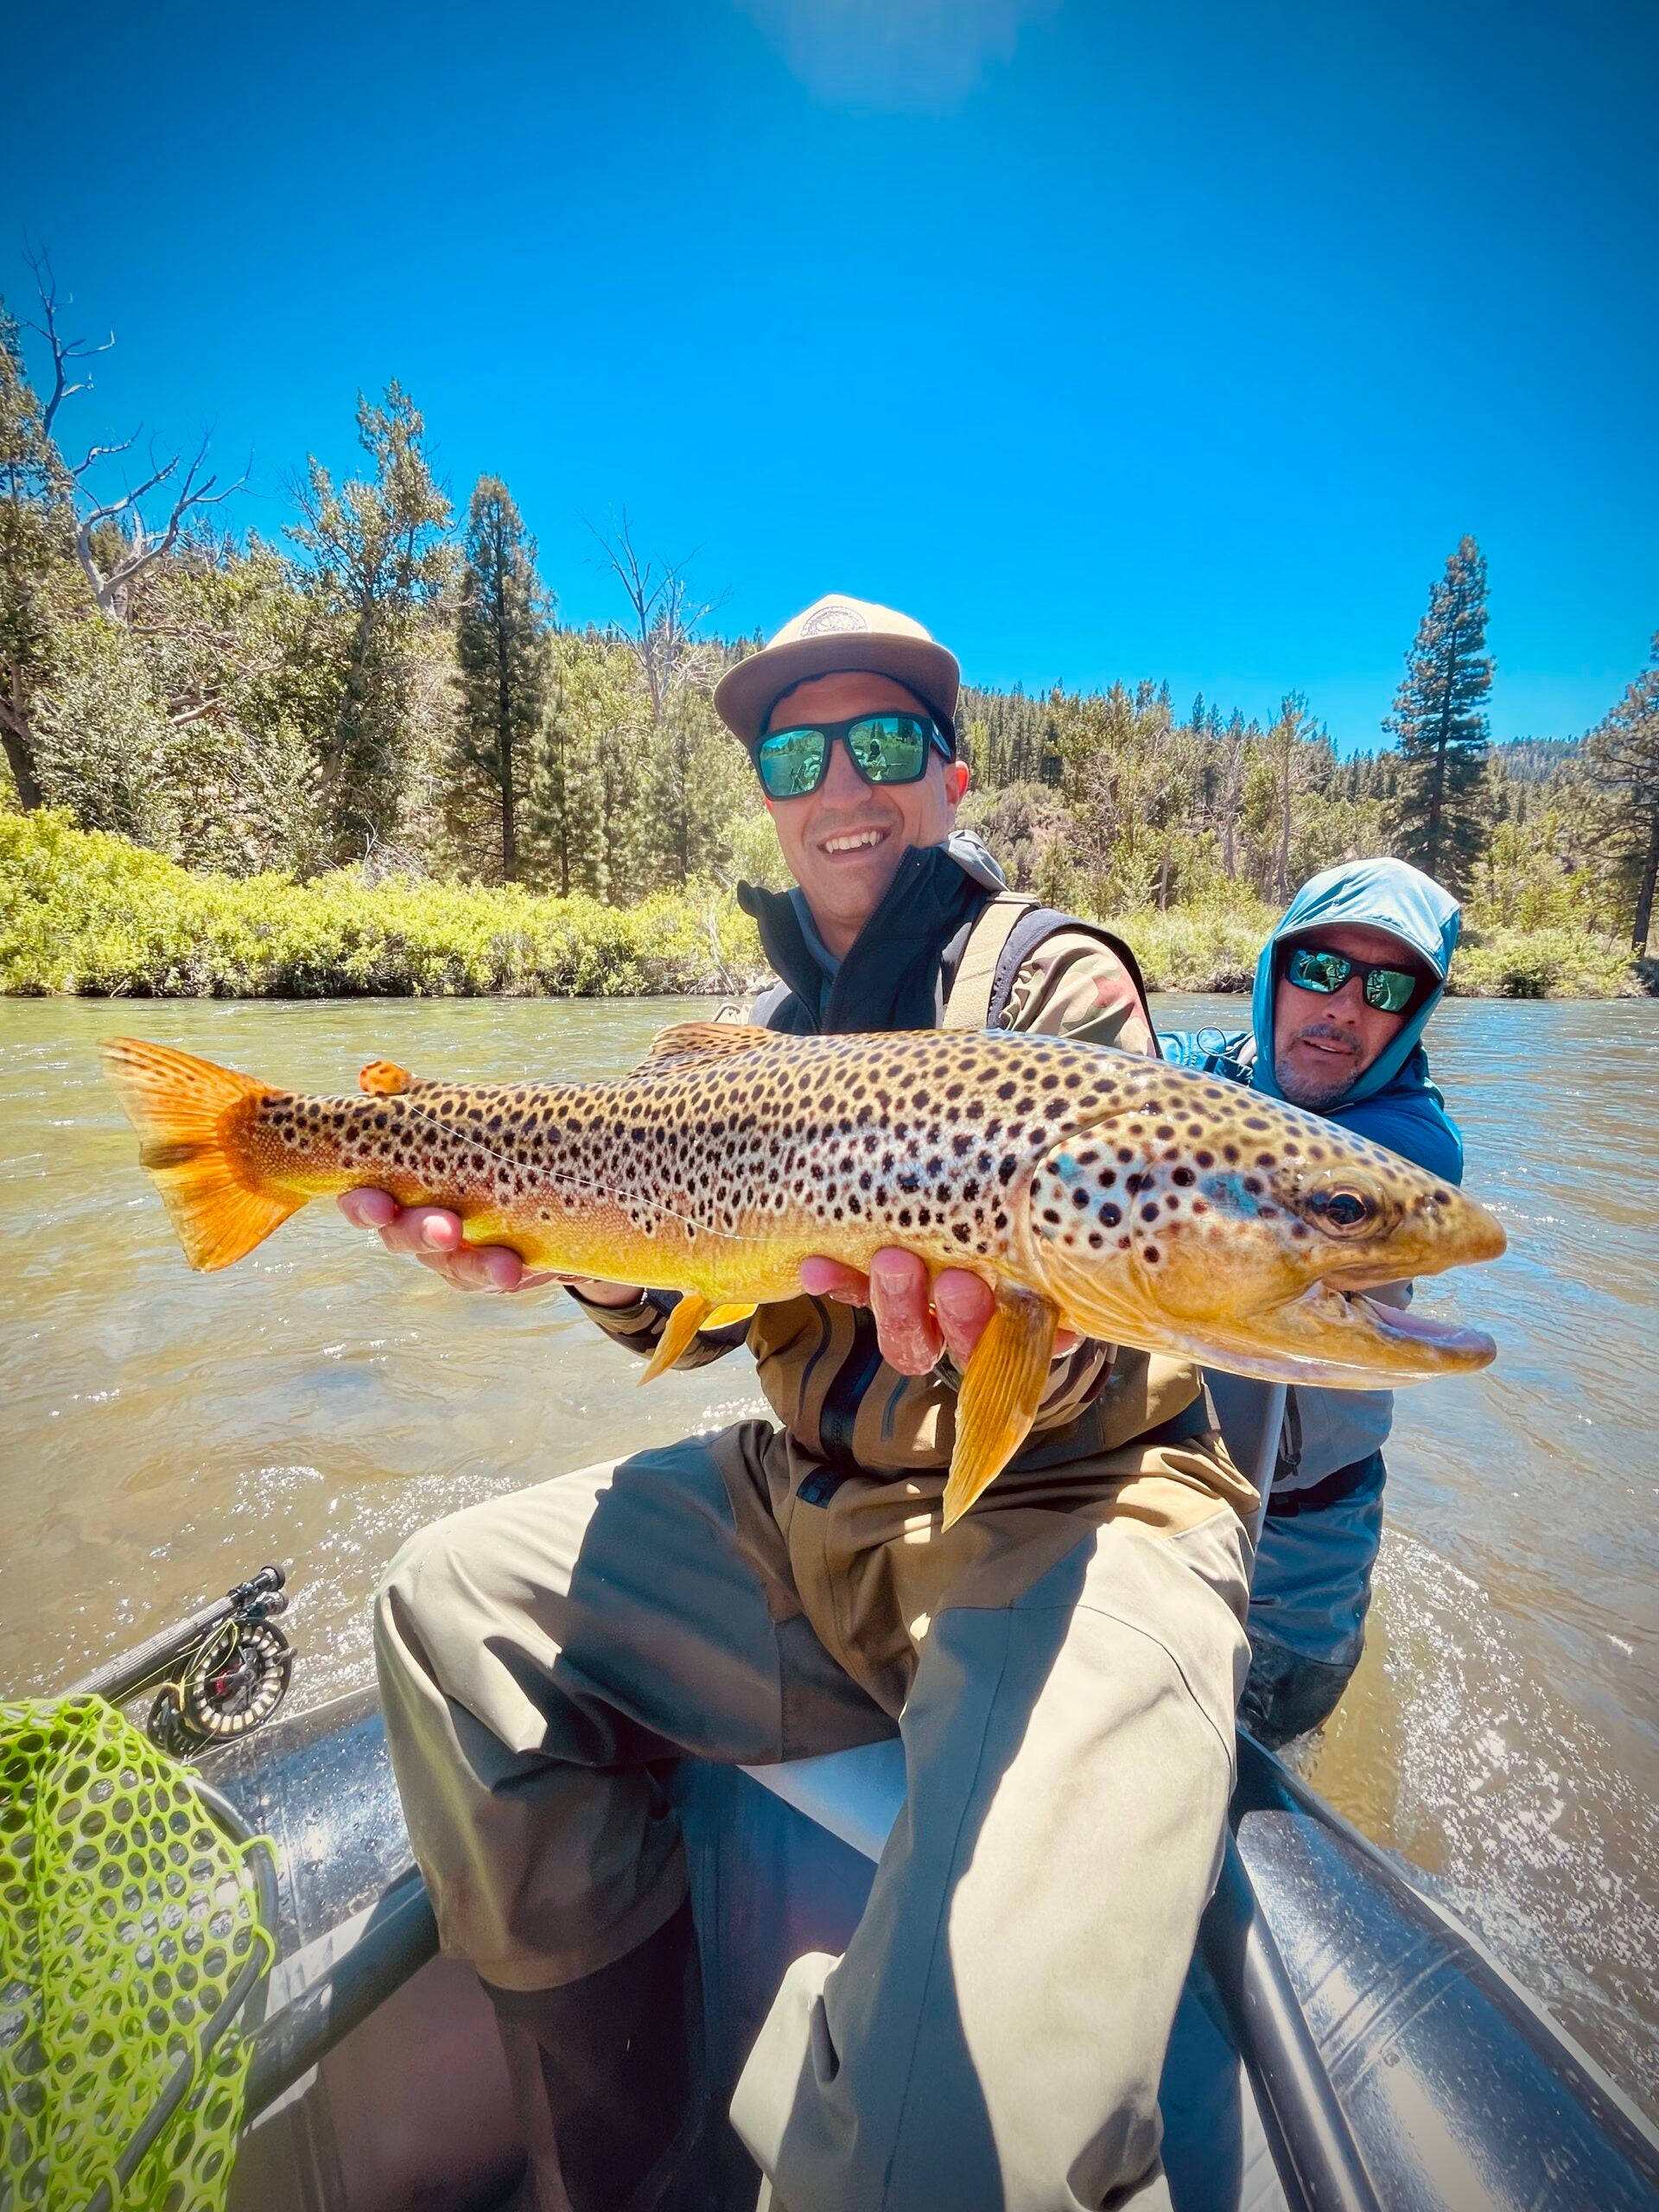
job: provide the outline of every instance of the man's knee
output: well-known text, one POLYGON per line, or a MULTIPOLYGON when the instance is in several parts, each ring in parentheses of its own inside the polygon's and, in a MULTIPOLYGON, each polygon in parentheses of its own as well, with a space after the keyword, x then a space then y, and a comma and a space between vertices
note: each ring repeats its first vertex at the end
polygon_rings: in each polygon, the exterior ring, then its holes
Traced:
POLYGON ((383 1668, 412 1647, 425 1659, 441 1647, 480 1641, 491 1626, 522 1618, 568 1583, 595 1503, 610 1480, 613 1467, 608 1464, 571 1473, 526 1491, 512 1491, 446 1516, 414 1533, 397 1552, 379 1582, 374 1599, 375 1643, 383 1668))
POLYGON ((410 1627, 435 1606, 446 1612, 461 1588, 478 1589, 480 1573, 487 1578, 493 1556, 499 1554, 499 1541, 489 1527, 491 1503, 459 1511, 421 1529, 404 1541, 383 1574, 374 1594, 374 1614, 378 1637, 393 1631, 402 1639, 410 1627))

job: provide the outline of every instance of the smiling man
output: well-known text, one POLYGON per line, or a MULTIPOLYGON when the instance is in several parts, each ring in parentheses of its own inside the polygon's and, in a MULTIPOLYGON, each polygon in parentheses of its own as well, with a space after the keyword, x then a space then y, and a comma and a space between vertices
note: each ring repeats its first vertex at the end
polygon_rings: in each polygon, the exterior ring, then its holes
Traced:
MULTIPOLYGON (((945 1532, 941 1510, 962 1369, 991 1311, 988 1283, 890 1249, 862 1274, 809 1261, 800 1296, 691 1342, 691 1367, 747 1344, 773 1415, 558 1478, 440 1522, 398 1555, 379 1596, 377 1649, 389 1742, 411 1834, 448 1951, 474 1961, 495 2001, 531 2158, 524 2204, 588 2212, 695 2202, 696 2138, 733 2087, 695 2074, 696 1943, 663 1764, 683 1750, 718 1761, 765 1764, 902 1735, 909 1798, 846 1956, 798 1959, 756 2037, 730 2111, 787 2212, 995 2212, 1006 2206, 1164 2204, 1156 2101, 1162 2055, 1220 1847, 1243 1669, 1250 1489, 1226 1459, 1192 1366, 1090 1341, 1059 1344, 1028 1444, 967 1517, 945 1532)), ((969 772, 957 753, 955 658, 906 616, 840 595, 819 601, 721 681, 715 705, 753 762, 797 887, 743 894, 779 979, 752 1017, 790 1033, 1001 1026, 1147 1050, 1151 1021, 1131 956, 1099 930, 1008 893, 983 846, 953 830, 969 772)), ((456 1218, 358 1192, 346 1211, 461 1284, 521 1287, 516 1255, 466 1250, 456 1218)), ((632 1287, 582 1283, 575 1293, 599 1325, 637 1353, 657 1344, 673 1300, 632 1287)))
MULTIPOLYGON (((1334 1120, 1455 1184, 1463 1177, 1462 1141, 1429 1075, 1421 1035, 1442 994, 1459 931, 1459 906, 1440 885, 1402 861, 1379 859, 1342 864, 1312 879, 1294 898, 1259 958, 1249 1032, 1160 1033, 1167 1058, 1244 1083, 1334 1120)), ((1382 1524, 1386 1469, 1381 1451, 1391 1425, 1391 1392, 1290 1391, 1277 1468, 1257 1552, 1249 1618, 1253 1661, 1239 1718, 1273 1748, 1319 1725, 1334 1709, 1360 1656, 1382 1524)))

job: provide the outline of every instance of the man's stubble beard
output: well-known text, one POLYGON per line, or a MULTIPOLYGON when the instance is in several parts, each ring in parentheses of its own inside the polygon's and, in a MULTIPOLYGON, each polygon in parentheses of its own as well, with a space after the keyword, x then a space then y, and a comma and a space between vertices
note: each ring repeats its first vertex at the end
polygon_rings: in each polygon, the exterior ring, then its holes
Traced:
POLYGON ((1293 1074, 1288 1077, 1276 1067, 1275 1075, 1281 1092, 1287 1102, 1307 1110, 1322 1113, 1337 1104, 1348 1094, 1357 1077, 1353 1074, 1323 1084, 1308 1082, 1293 1074))
MULTIPOLYGON (((1289 1068, 1288 1052, 1275 1058, 1274 1076, 1282 1096, 1290 1103, 1308 1110, 1323 1113, 1339 1103, 1351 1090, 1363 1071, 1358 1063, 1360 1056, 1356 1052, 1344 1071, 1333 1071, 1328 1078, 1305 1076, 1289 1068)), ((1292 1046, 1307 1038, 1346 1041, 1345 1033, 1334 1026, 1317 1022, 1307 1025, 1290 1040, 1292 1046)))

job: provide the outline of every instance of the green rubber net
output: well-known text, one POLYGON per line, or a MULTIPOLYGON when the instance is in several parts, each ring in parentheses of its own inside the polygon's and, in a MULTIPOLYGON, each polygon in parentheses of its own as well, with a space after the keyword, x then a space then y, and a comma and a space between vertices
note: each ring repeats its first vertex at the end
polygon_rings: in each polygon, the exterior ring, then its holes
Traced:
POLYGON ((188 1771, 153 1746, 101 1699, 0 1704, 0 2212, 76 2212, 97 2200, 117 2212, 219 2212, 226 2202, 251 2048, 234 2020, 270 1956, 271 1936, 263 1923, 252 1855, 264 1843, 237 1844, 205 1812, 188 1771))

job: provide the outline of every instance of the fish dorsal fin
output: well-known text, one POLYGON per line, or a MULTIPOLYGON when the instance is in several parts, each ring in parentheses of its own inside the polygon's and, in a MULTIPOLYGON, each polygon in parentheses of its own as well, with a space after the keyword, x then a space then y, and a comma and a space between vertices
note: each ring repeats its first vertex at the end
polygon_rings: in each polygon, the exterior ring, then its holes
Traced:
POLYGON ((371 1096, 395 1096, 410 1089, 416 1080, 407 1071, 390 1060, 378 1059, 368 1064, 361 1070, 359 1079, 360 1090, 371 1096))
POLYGON ((776 1033, 748 1024, 694 1021, 677 1024, 661 1030, 652 1039, 645 1065, 658 1058, 741 1052, 778 1041, 776 1033))

